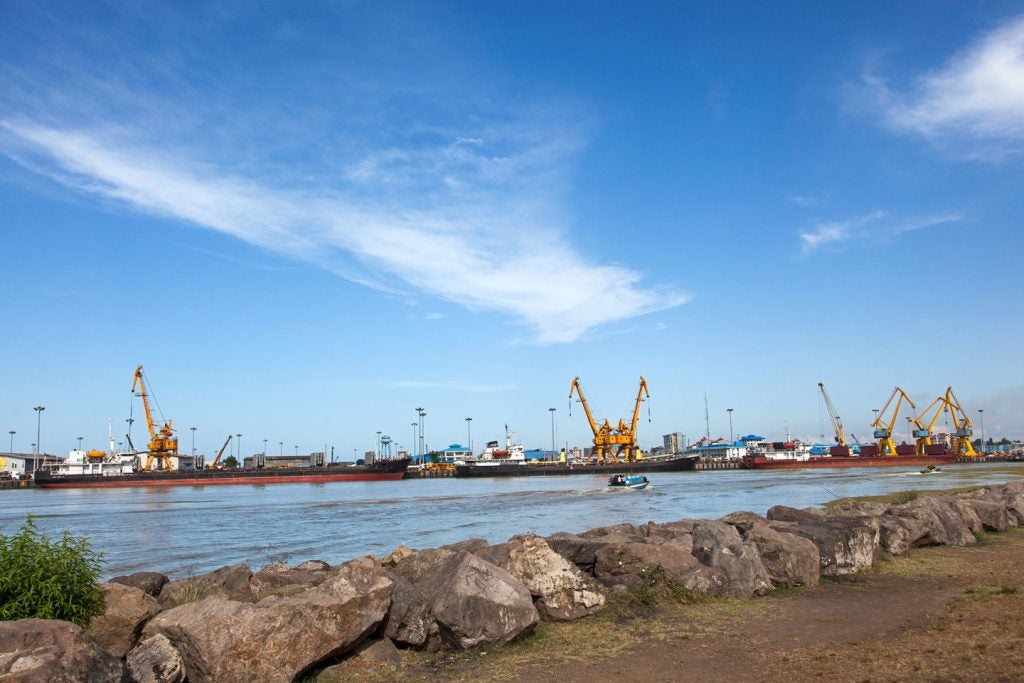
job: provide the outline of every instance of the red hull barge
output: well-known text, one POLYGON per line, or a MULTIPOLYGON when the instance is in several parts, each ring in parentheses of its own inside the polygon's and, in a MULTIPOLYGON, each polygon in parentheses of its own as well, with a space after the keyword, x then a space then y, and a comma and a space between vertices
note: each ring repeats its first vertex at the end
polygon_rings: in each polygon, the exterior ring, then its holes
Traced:
POLYGON ((879 456, 843 456, 813 457, 807 460, 785 459, 787 458, 774 459, 761 456, 750 456, 744 457, 741 464, 744 469, 790 469, 823 468, 880 467, 918 467, 953 465, 957 459, 955 452, 950 454, 917 456, 913 455, 879 456))
POLYGON ((373 465, 352 467, 336 466, 309 468, 242 470, 219 470, 160 472, 142 472, 133 474, 108 476, 98 475, 65 475, 37 472, 34 486, 48 489, 138 487, 277 484, 282 483, 316 483, 361 481, 402 480, 410 461, 406 459, 377 462, 373 465))

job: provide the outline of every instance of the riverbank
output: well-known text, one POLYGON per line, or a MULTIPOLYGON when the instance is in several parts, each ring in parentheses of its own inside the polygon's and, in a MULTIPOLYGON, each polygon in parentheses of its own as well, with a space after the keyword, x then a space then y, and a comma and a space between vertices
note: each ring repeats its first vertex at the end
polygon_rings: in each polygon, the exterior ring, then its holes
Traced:
POLYGON ((999 534, 979 533, 979 544, 966 547, 934 546, 914 549, 904 557, 884 556, 867 572, 824 580, 816 587, 778 591, 763 599, 716 598, 682 603, 663 597, 656 606, 639 607, 627 596, 612 596, 604 612, 574 623, 541 623, 532 636, 500 649, 441 654, 406 652, 400 668, 370 668, 353 661, 346 674, 359 681, 491 681, 524 682, 542 679, 584 683, 678 680, 681 671, 691 680, 768 681, 828 680, 836 681, 1024 680, 1024 628, 1018 618, 1024 607, 1024 528, 1016 527, 999 534))

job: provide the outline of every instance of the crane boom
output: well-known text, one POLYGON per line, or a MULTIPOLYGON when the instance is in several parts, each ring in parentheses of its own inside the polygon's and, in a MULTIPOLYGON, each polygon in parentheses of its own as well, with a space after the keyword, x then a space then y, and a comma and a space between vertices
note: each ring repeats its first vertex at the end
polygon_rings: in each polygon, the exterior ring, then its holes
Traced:
POLYGON ((955 450, 960 454, 969 457, 976 457, 977 453, 970 440, 973 435, 973 425, 967 412, 954 394, 952 387, 948 387, 946 394, 946 399, 956 430, 955 437, 955 450))
POLYGON ((170 457, 178 455, 178 440, 175 436, 171 421, 167 420, 159 429, 156 428, 148 398, 146 386, 143 374, 143 365, 138 365, 133 376, 132 393, 138 388, 143 404, 150 440, 148 447, 148 456, 145 464, 141 470, 150 472, 154 459, 158 459, 163 470, 171 471, 172 467, 170 457))
POLYGON ((599 464, 609 461, 617 461, 616 456, 612 454, 611 445, 615 437, 612 426, 607 419, 599 426, 593 416, 583 393, 578 376, 573 379, 570 388, 570 413, 571 411, 571 400, 574 393, 578 395, 593 433, 593 444, 592 455, 599 464))
POLYGON ((571 413, 571 403, 574 393, 578 395, 588 420, 589 425, 596 437, 599 433, 599 429, 592 414, 584 396, 583 391, 580 385, 578 375, 572 381, 569 394, 570 404, 570 415, 571 413))
POLYGON ((934 427, 940 415, 950 409, 947 401, 946 396, 939 396, 926 408, 917 415, 912 418, 910 418, 915 427, 913 432, 916 442, 916 455, 923 456, 927 454, 927 448, 933 444, 931 440, 934 427), (931 413, 934 409, 934 413, 926 427, 921 420, 931 413))
POLYGON ((818 385, 826 407, 833 425, 835 433, 835 439, 838 446, 844 448, 848 446, 845 432, 843 424, 832 403, 823 383, 819 381, 818 385))
POLYGON ((885 456, 893 456, 897 455, 895 444, 892 439, 892 435, 902 403, 905 399, 912 409, 916 410, 914 403, 901 387, 897 385, 872 425, 875 429, 874 436, 878 441, 878 454, 885 456), (891 417, 887 424, 883 420, 888 409, 896 398, 891 417))
POLYGON ((218 469, 220 460, 225 450, 232 439, 234 435, 229 435, 221 448, 217 454, 214 461, 211 465, 211 469, 218 469))

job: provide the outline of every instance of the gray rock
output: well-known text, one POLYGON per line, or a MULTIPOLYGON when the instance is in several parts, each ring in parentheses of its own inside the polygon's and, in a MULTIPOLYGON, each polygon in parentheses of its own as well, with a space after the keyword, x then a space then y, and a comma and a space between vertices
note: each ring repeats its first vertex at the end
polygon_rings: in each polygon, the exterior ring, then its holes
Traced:
POLYGON ((324 561, 315 559, 313 560, 308 560, 294 566, 291 569, 298 571, 317 572, 327 572, 333 570, 330 564, 324 561))
POLYGON ((773 585, 792 587, 817 585, 820 578, 820 556, 817 546, 810 540, 797 535, 772 529, 763 519, 761 523, 752 523, 744 535, 745 541, 754 543, 757 547, 763 564, 773 585))
POLYGON ((252 575, 249 581, 249 589, 256 600, 262 600, 270 596, 285 596, 294 595, 314 586, 319 585, 329 579, 332 574, 332 570, 329 564, 316 560, 303 563, 294 567, 280 566, 276 565, 267 567, 252 575))
POLYGON ((167 638, 161 634, 157 634, 143 641, 127 654, 126 665, 131 678, 137 683, 183 683, 186 679, 185 667, 180 655, 167 638))
POLYGON ((61 620, 23 619, 0 622, 0 680, 15 683, 37 683, 43 681, 73 681, 85 683, 119 683, 127 677, 122 663, 85 634, 78 626, 61 620))
POLYGON ((421 648, 427 647, 431 637, 438 634, 438 628, 431 615, 429 605, 420 591, 408 580, 396 573, 389 573, 390 578, 394 581, 394 589, 383 633, 390 640, 404 647, 421 648))
MULTIPOLYGON (((773 507, 769 512, 770 526, 776 530, 795 534, 813 541, 818 548, 820 559, 820 571, 822 576, 834 576, 858 572, 870 568, 880 552, 880 528, 877 518, 844 516, 828 517, 804 516, 800 522, 776 521, 772 520, 773 507)), ((787 512, 784 516, 792 516, 787 512)))
POLYGON ((454 648, 468 648, 480 645, 498 645, 506 643, 531 631, 539 621, 539 615, 533 604, 530 592, 523 584, 506 571, 469 553, 435 549, 423 551, 402 561, 395 568, 395 572, 410 580, 427 599, 431 613, 445 642, 454 648))
POLYGON ((595 574, 597 580, 614 591, 618 586, 626 589, 640 587, 644 584, 651 568, 657 567, 665 572, 680 585, 696 593, 707 595, 723 595, 728 587, 728 580, 720 569, 704 566, 689 552, 676 546, 645 543, 622 543, 607 545, 596 553, 595 574))
POLYGON ((507 571, 524 584, 530 591, 541 618, 548 621, 571 621, 596 612, 605 604, 605 598, 594 580, 586 576, 573 564, 551 549, 544 539, 536 535, 515 536, 506 543, 478 549, 474 554, 507 571))
POLYGON ((976 544, 976 539, 963 515, 964 508, 952 504, 952 499, 944 496, 922 496, 911 502, 889 508, 889 513, 906 523, 910 533, 912 547, 931 545, 941 545, 962 546, 976 544))
POLYGON ((737 597, 750 597, 756 595, 764 595, 774 589, 755 543, 743 541, 736 527, 721 521, 705 521, 696 523, 693 532, 693 555, 705 566, 720 569, 728 579, 726 594, 737 597))
POLYGON ((766 515, 768 522, 794 522, 798 523, 805 522, 815 522, 820 521, 822 515, 812 513, 807 510, 803 510, 777 505, 768 510, 766 515))
POLYGON ((643 542, 676 546, 688 552, 692 552, 693 541, 692 531, 696 520, 682 520, 681 521, 659 524, 650 522, 637 528, 643 542))
POLYGON ((313 670, 318 663, 341 656, 379 626, 387 612, 393 589, 392 581, 378 564, 365 557, 343 564, 329 580, 296 596, 284 598, 274 597, 252 604, 211 597, 163 612, 148 623, 143 632, 144 637, 163 633, 181 655, 190 683, 210 681, 238 682, 292 680, 313 670))
POLYGON ((109 583, 116 583, 137 588, 151 596, 158 597, 163 587, 169 580, 166 575, 156 572, 138 572, 128 575, 118 576, 111 579, 109 583))
POLYGON ((753 512, 745 511, 737 511, 720 518, 720 521, 724 522, 733 526, 742 534, 744 534, 755 526, 767 526, 768 522, 766 518, 759 515, 753 512))
POLYGON ((970 509, 981 525, 981 530, 993 532, 1003 532, 1011 527, 1011 517, 1013 520, 1012 525, 1017 526, 1016 518, 1008 511, 1005 503, 1001 500, 995 500, 987 496, 972 496, 968 494, 957 497, 960 504, 970 509))
POLYGON ((117 583, 108 583, 99 585, 104 594, 104 612, 93 618, 87 631, 88 635, 116 657, 123 658, 136 643, 145 623, 160 611, 160 606, 156 599, 137 588, 117 583))
POLYGON ((463 551, 472 553, 489 545, 485 539, 477 538, 472 538, 452 544, 442 546, 443 549, 450 550, 456 552, 463 551))
POLYGON ((256 596, 249 585, 253 574, 247 564, 237 564, 220 568, 212 572, 180 580, 168 582, 161 591, 158 599, 162 606, 168 608, 197 601, 207 597, 214 597, 243 602, 255 602, 256 596))
POLYGON ((401 544, 385 557, 382 561, 383 566, 388 567, 394 567, 403 559, 412 555, 416 554, 417 551, 409 548, 401 544))

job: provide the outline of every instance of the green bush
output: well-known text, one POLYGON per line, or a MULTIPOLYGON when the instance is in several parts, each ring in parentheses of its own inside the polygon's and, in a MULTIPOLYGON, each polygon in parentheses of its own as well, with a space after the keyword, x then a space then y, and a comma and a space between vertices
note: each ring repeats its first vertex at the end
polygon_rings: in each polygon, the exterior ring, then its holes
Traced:
POLYGON ((12 536, 0 535, 0 620, 12 620, 26 618, 60 619, 72 622, 86 629, 93 616, 102 612, 104 607, 103 593, 97 585, 103 554, 93 551, 86 539, 75 538, 66 530, 58 542, 54 542, 38 531, 30 515, 18 533, 12 536))

